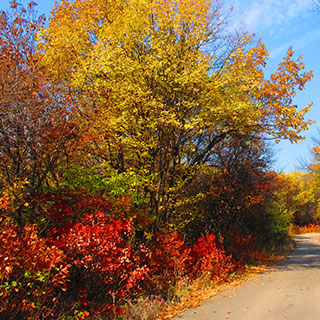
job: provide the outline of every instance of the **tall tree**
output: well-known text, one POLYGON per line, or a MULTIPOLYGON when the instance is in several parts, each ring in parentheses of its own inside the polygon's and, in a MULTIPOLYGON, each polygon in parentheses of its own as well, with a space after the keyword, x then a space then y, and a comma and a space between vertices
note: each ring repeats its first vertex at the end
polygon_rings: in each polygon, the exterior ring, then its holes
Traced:
POLYGON ((76 132, 76 127, 69 116, 71 104, 62 97, 58 87, 49 82, 46 76, 46 69, 40 61, 41 57, 37 49, 36 35, 39 29, 44 23, 44 17, 34 18, 34 2, 30 2, 27 9, 12 0, 10 12, 1 11, 0 16, 0 169, 2 177, 1 186, 2 190, 12 190, 13 201, 17 209, 19 222, 21 222, 21 212, 26 202, 26 197, 33 197, 43 186, 47 181, 48 176, 54 177, 57 164, 66 155, 68 148, 72 145, 76 132), (18 189, 23 190, 22 194, 17 192, 18 189))
POLYGON ((104 1, 100 0, 75 0, 74 2, 62 1, 61 5, 56 5, 48 27, 43 29, 41 35, 46 64, 54 80, 72 87, 82 104, 81 115, 88 120, 97 139, 93 153, 119 172, 144 169, 144 173, 150 177, 152 182, 145 186, 155 220, 155 227, 166 222, 170 204, 174 204, 176 191, 197 168, 206 163, 217 144, 234 132, 249 136, 272 135, 275 139, 286 138, 296 142, 303 137, 299 134, 311 123, 303 118, 311 105, 298 112, 293 100, 297 89, 303 89, 305 84, 313 75, 305 71, 302 62, 293 60, 293 53, 291 48, 278 69, 269 79, 265 79, 264 70, 268 54, 261 41, 253 46, 250 37, 246 34, 231 43, 223 40, 225 14, 219 1, 170 0, 166 1, 131 0, 104 1))

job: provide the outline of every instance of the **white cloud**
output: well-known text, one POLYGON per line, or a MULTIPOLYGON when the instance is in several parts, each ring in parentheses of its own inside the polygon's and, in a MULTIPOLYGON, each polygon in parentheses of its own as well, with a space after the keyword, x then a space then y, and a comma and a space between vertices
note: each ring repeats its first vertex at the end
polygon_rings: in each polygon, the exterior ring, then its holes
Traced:
POLYGON ((272 59, 282 55, 283 57, 289 47, 292 46, 294 51, 298 52, 310 44, 315 42, 319 42, 320 36, 320 29, 315 31, 313 30, 310 31, 299 38, 296 38, 291 41, 288 41, 283 44, 282 45, 272 49, 269 54, 269 58, 272 59))
POLYGON ((234 6, 234 10, 237 17, 236 24, 243 23, 246 29, 247 29, 251 32, 262 32, 268 28, 272 33, 272 29, 276 28, 285 23, 285 24, 297 18, 302 15, 310 13, 312 8, 313 0, 263 0, 259 1, 253 0, 248 0, 234 1, 230 0, 226 3, 234 6))

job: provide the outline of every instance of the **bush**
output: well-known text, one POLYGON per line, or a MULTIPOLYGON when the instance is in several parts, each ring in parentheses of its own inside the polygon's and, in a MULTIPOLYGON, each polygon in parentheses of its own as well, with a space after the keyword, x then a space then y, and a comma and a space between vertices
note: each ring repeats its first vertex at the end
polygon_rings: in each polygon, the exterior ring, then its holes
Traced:
POLYGON ((109 220, 101 211, 97 213, 86 215, 83 222, 75 224, 68 232, 59 236, 54 240, 65 253, 69 262, 72 266, 70 269, 70 281, 67 289, 69 294, 73 300, 79 302, 80 309, 86 310, 98 314, 102 313, 107 314, 121 312, 120 306, 127 299, 136 296, 141 290, 141 284, 148 272, 147 261, 150 256, 149 250, 145 246, 141 245, 136 246, 132 243, 133 237, 133 222, 117 220, 109 220))
POLYGON ((197 243, 193 245, 191 252, 192 261, 192 272, 194 277, 198 276, 205 272, 209 274, 211 279, 217 281, 226 277, 228 273, 234 269, 234 266, 231 255, 226 256, 224 249, 217 247, 216 238, 213 234, 209 234, 205 237, 202 237, 198 239, 197 243))
POLYGON ((215 236, 209 233, 206 237, 202 237, 193 245, 189 245, 185 243, 181 236, 176 232, 170 233, 166 231, 156 233, 151 247, 152 255, 150 262, 150 274, 152 277, 152 284, 160 289, 160 293, 164 294, 168 294, 182 278, 188 278, 193 280, 205 273, 214 281, 218 281, 225 278, 229 272, 233 270, 234 266, 231 255, 227 256, 223 248, 218 248, 215 236))
POLYGON ((80 319, 87 315, 107 317, 121 313, 123 305, 127 299, 134 299, 142 289, 142 283, 149 271, 147 264, 150 258, 150 252, 144 245, 133 245, 133 223, 129 221, 121 221, 120 219, 110 220, 101 212, 85 215, 82 222, 76 223, 68 229, 60 229, 65 233, 60 233, 56 230, 51 230, 51 235, 44 238, 39 236, 35 225, 28 225, 21 229, 15 225, 5 224, 0 231, 0 301, 0 317, 7 319, 57 319, 62 316, 80 319))
POLYGON ((161 292, 157 292, 164 294, 168 293, 170 289, 178 280, 187 275, 190 270, 191 257, 190 254, 191 248, 184 243, 181 235, 176 232, 163 231, 156 233, 151 244, 152 259, 151 259, 149 264, 150 268, 151 291, 156 288, 161 292))
POLYGON ((62 250, 58 249, 56 246, 50 245, 43 239, 39 238, 35 225, 28 225, 21 230, 15 225, 11 226, 7 223, 0 229, 0 319, 57 319, 63 313, 64 309, 58 297, 66 291, 70 265, 65 263, 65 256, 62 250))

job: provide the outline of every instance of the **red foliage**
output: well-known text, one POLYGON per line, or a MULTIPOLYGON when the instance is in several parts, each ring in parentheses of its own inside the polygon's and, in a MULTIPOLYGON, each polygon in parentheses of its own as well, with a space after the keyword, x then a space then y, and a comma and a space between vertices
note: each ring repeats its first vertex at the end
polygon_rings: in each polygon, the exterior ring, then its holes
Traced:
POLYGON ((9 206, 9 202, 5 199, 6 198, 0 197, 0 210, 7 210, 9 206))
POLYGON ((29 225, 20 231, 16 226, 9 226, 7 223, 0 231, 0 318, 11 319, 39 319, 45 314, 54 314, 59 301, 55 298, 65 290, 69 265, 64 264, 64 256, 63 251, 54 246, 47 244, 45 240, 39 238, 34 225, 29 225))
POLYGON ((127 221, 115 220, 109 221, 105 215, 101 212, 86 215, 83 222, 73 225, 68 232, 62 235, 55 240, 59 247, 64 250, 72 266, 71 282, 69 286, 69 289, 72 296, 77 295, 82 306, 98 312, 111 311, 115 312, 114 308, 120 305, 122 300, 137 292, 141 289, 140 284, 145 278, 149 270, 146 264, 150 254, 148 249, 141 245, 137 247, 133 246, 130 242, 133 234, 133 226, 131 222, 127 221))
POLYGON ((106 214, 110 212, 112 204, 103 196, 99 194, 91 194, 83 189, 77 189, 73 190, 69 189, 62 190, 60 189, 56 192, 50 192, 38 195, 39 202, 41 203, 41 212, 49 221, 52 228, 51 232, 54 234, 62 234, 66 232, 76 223, 82 220, 85 214, 92 213, 98 211, 102 211, 106 214))
POLYGON ((228 273, 233 270, 234 267, 231 256, 227 256, 223 248, 219 249, 214 235, 209 234, 205 237, 200 238, 197 243, 192 246, 186 244, 180 235, 176 232, 171 233, 167 232, 158 232, 155 236, 152 245, 152 259, 150 262, 150 272, 153 278, 152 281, 156 282, 160 289, 167 290, 180 279, 185 276, 194 279, 204 273, 210 273, 210 277, 215 281, 225 278, 228 273))
POLYGON ((34 225, 28 225, 22 230, 15 226, 6 225, 0 232, 0 279, 1 289, 0 316, 10 319, 39 319, 45 314, 51 314, 50 318, 57 318, 64 313, 72 315, 75 307, 82 314, 117 313, 121 312, 121 305, 125 299, 135 295, 141 290, 141 285, 149 270, 147 263, 150 258, 150 251, 142 245, 133 245, 133 223, 128 221, 114 220, 110 221, 102 212, 85 215, 82 222, 73 224, 65 233, 56 235, 55 237, 39 238, 34 225))
POLYGON ((234 265, 232 261, 232 255, 227 256, 223 248, 218 249, 215 236, 213 234, 209 234, 205 237, 202 237, 198 239, 197 243, 193 245, 191 252, 193 273, 195 277, 205 272, 209 272, 213 280, 217 280, 225 278, 228 273, 234 269, 234 265))
MULTIPOLYGON (((121 313, 121 307, 125 300, 134 297, 143 289, 150 289, 151 293, 168 292, 180 278, 188 277, 193 279, 203 273, 208 272, 214 281, 224 278, 233 267, 231 257, 226 255, 223 249, 217 246, 215 237, 210 234, 200 239, 192 246, 185 243, 181 235, 176 232, 163 231, 156 233, 151 243, 150 250, 134 242, 134 230, 132 220, 110 219, 113 208, 112 204, 100 195, 92 195, 83 190, 59 190, 61 192, 42 194, 39 198, 46 216, 49 227, 47 232, 42 233, 43 239, 38 236, 35 225, 28 225, 23 229, 9 225, 2 229, 0 237, 0 248, 1 284, 8 289, 1 292, 4 302, 0 310, 10 319, 12 311, 17 311, 22 318, 39 317, 51 307, 56 318, 58 311, 73 316, 76 308, 79 317, 85 314, 106 316, 121 313), (38 289, 26 298, 27 287, 30 282, 38 289), (12 281, 18 282, 22 291, 16 292, 16 286, 12 286, 12 281), (12 300, 13 309, 8 310, 9 299, 12 300), (102 208, 104 212, 100 211, 94 212, 95 208, 102 208), (14 306, 21 305, 20 309, 14 306)), ((119 200, 116 206, 129 206, 128 198, 119 200)))
POLYGON ((320 225, 314 224, 307 224, 309 225, 301 226, 293 225, 291 228, 292 232, 296 234, 312 233, 316 233, 320 232, 320 225))
POLYGON ((188 273, 191 259, 190 254, 190 248, 186 245, 181 236, 175 231, 171 233, 165 231, 155 233, 153 241, 151 245, 152 255, 152 259, 150 262, 150 269, 152 276, 159 278, 163 284, 168 285, 175 282, 179 278, 180 278, 188 273))
POLYGON ((134 220, 136 226, 145 227, 151 224, 152 220, 148 217, 148 213, 146 209, 138 209, 134 206, 133 201, 130 197, 108 198, 100 194, 93 194, 83 189, 69 189, 60 189, 54 192, 50 192, 39 194, 37 196, 37 201, 41 208, 40 212, 42 217, 46 217, 51 228, 51 235, 56 234, 62 234, 66 232, 76 223, 83 221, 85 215, 88 214, 100 211, 109 217, 134 220))

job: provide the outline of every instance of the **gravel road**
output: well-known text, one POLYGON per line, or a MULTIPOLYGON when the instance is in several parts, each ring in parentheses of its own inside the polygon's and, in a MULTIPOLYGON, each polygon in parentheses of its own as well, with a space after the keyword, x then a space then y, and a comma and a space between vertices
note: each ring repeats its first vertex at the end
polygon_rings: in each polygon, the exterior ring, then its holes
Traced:
POLYGON ((282 319, 299 320, 320 320, 320 233, 317 234, 307 234, 296 237, 297 248, 286 260, 282 265, 276 266, 261 274, 257 275, 254 279, 247 282, 240 287, 225 291, 209 300, 205 302, 197 308, 188 310, 179 316, 175 317, 174 320, 222 320, 226 319, 233 320, 278 320, 282 319))

